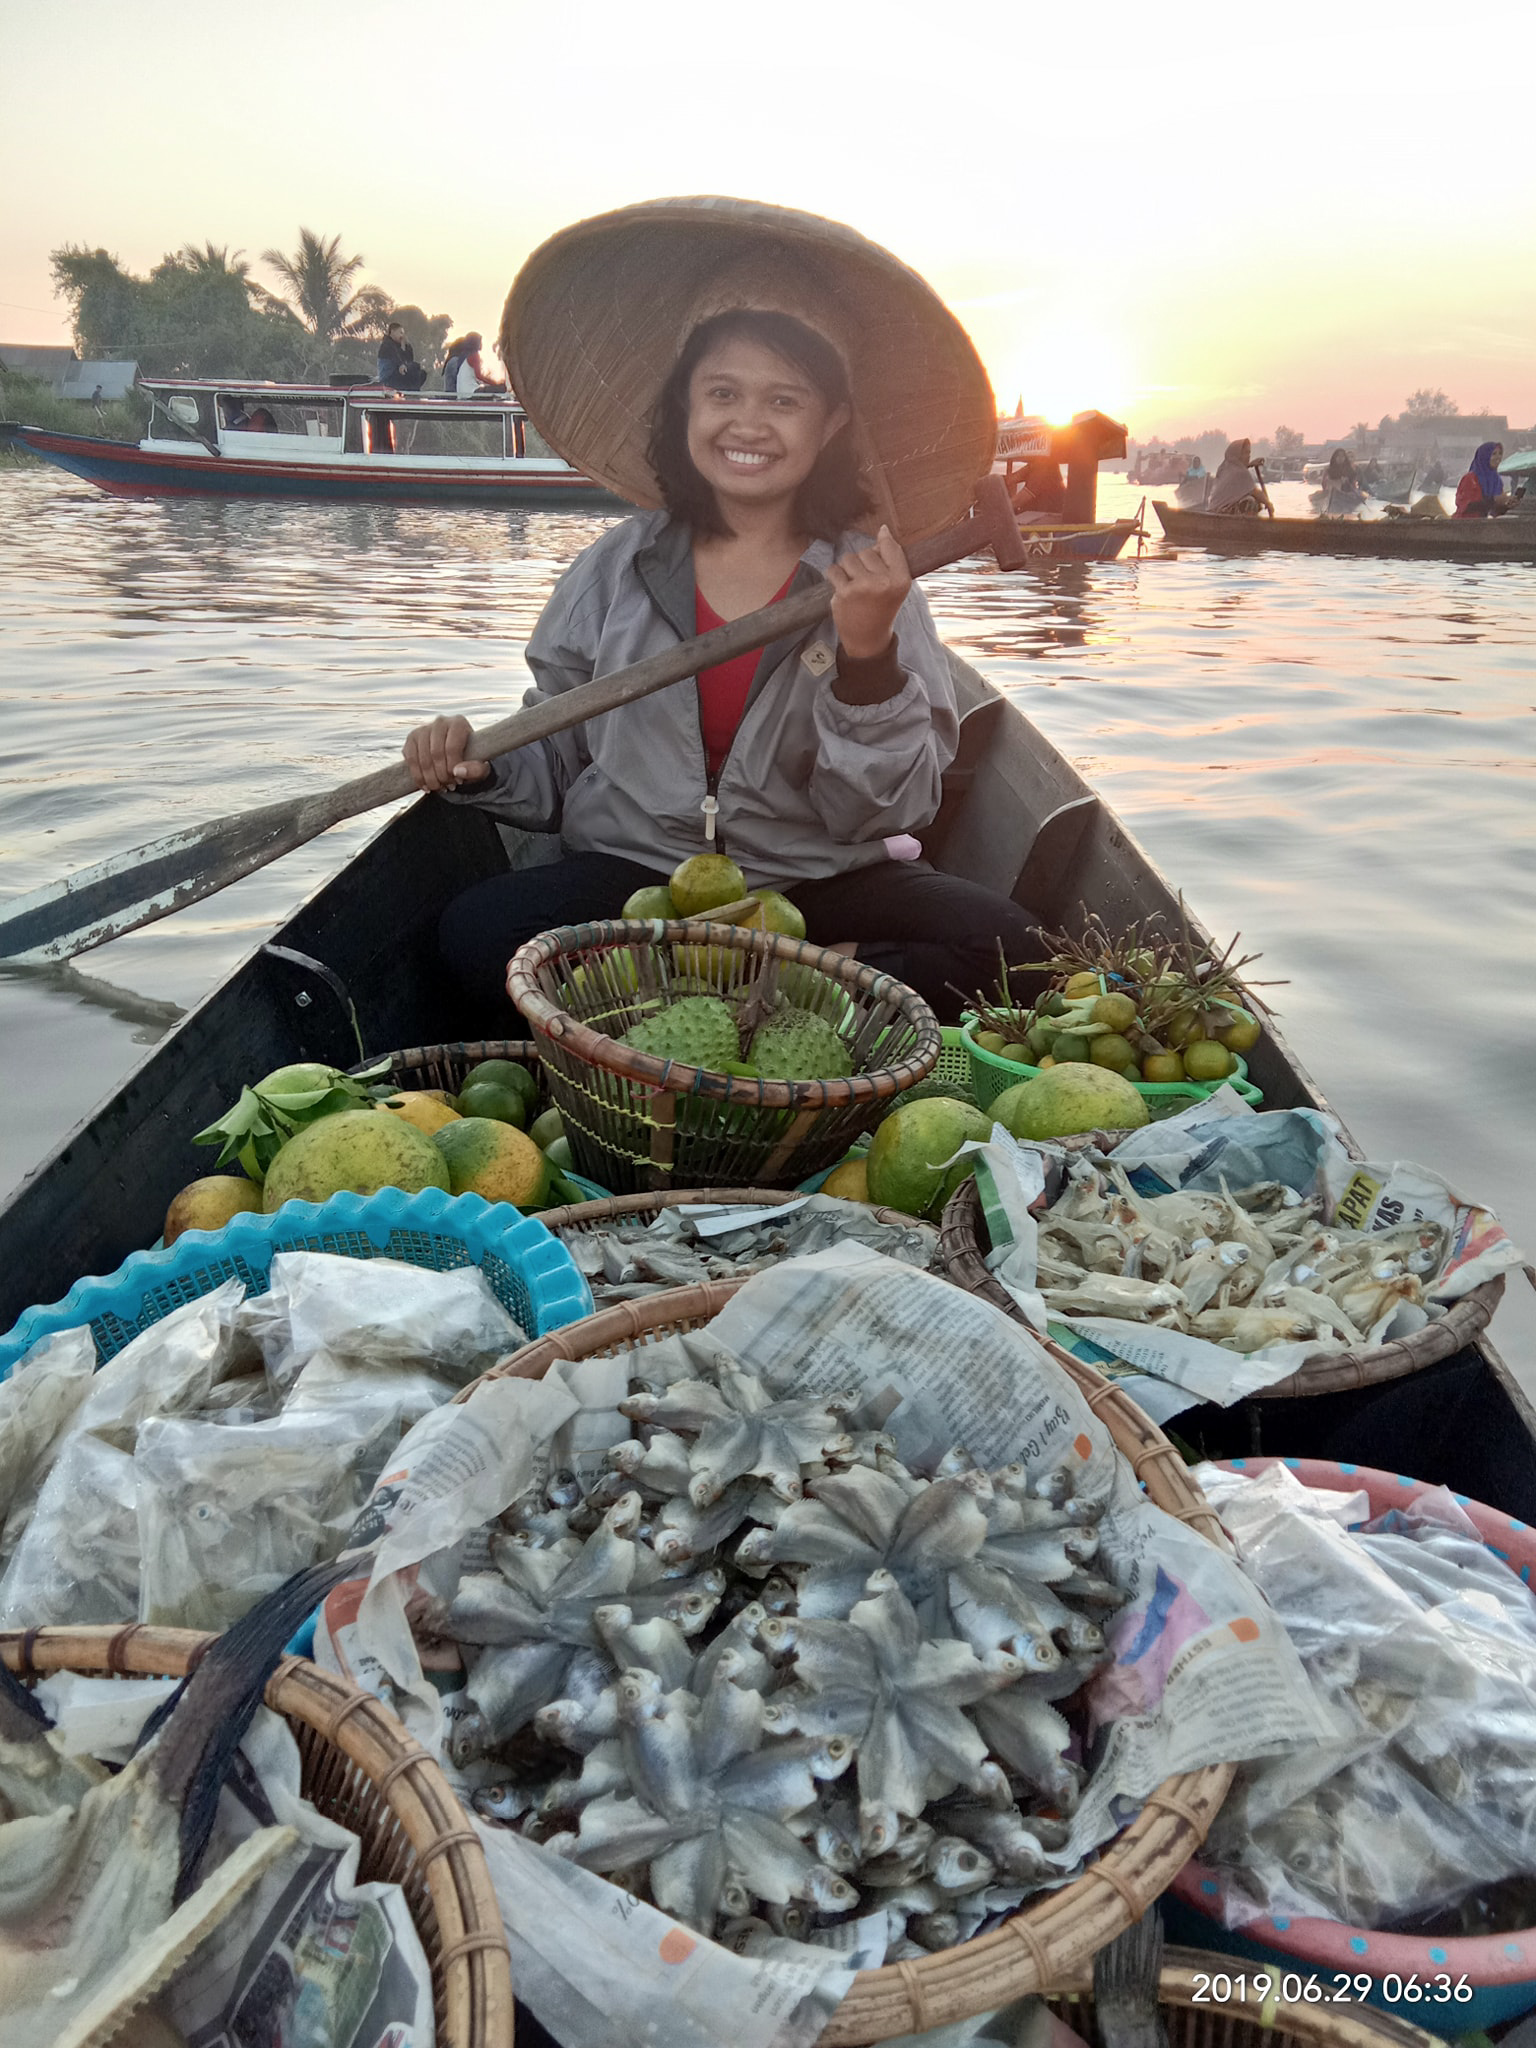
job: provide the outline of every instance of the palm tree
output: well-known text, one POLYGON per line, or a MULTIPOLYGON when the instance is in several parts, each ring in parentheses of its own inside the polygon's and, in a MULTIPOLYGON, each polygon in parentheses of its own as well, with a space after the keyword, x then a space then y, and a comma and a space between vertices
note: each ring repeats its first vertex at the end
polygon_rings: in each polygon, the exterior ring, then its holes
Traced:
POLYGON ((236 250, 232 258, 228 245, 215 245, 209 240, 200 247, 190 242, 184 243, 178 253, 179 263, 190 272, 204 274, 233 275, 243 281, 249 281, 250 264, 244 257, 244 250, 236 250))
POLYGON ((270 248, 261 257, 280 277, 280 296, 290 302, 306 329, 322 343, 373 338, 382 332, 392 306, 389 296, 371 285, 352 291, 352 283, 366 260, 360 255, 342 256, 339 235, 326 239, 301 226, 299 247, 291 256, 270 248))

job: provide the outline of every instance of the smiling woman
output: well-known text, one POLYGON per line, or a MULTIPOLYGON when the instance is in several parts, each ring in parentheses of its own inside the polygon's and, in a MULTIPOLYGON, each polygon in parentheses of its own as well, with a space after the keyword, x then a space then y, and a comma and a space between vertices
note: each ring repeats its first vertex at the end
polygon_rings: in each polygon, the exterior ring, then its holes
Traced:
POLYGON ((732 201, 684 201, 634 208, 569 230, 531 258, 509 301, 502 348, 522 400, 553 444, 588 473, 624 477, 629 493, 661 507, 612 529, 568 570, 527 645, 541 697, 567 690, 824 580, 832 587, 832 633, 819 626, 491 763, 469 761, 467 720, 440 717, 409 735, 405 756, 417 786, 562 838, 559 863, 493 877, 449 907, 440 933, 445 962, 481 1007, 488 1031, 504 1023, 506 962, 519 944, 548 926, 615 914, 628 896, 705 850, 728 852, 753 886, 790 894, 814 943, 848 945, 918 988, 943 1015, 995 960, 999 941, 1018 959, 1036 949, 1033 920, 1016 904, 892 850, 933 820, 959 731, 951 672, 894 530, 906 519, 911 539, 961 512, 996 443, 991 390, 963 331, 921 280, 858 236, 814 217, 732 201), (702 262, 699 281, 680 287, 649 241, 657 221, 686 227, 685 257, 702 262), (572 301, 559 252, 601 246, 591 301, 572 301), (556 336, 560 354, 547 384, 540 375, 540 343, 556 336))

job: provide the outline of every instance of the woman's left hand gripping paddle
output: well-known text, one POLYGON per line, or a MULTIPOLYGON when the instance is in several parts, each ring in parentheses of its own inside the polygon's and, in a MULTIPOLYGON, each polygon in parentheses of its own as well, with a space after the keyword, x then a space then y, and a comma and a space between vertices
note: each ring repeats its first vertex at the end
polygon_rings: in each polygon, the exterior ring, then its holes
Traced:
POLYGON ((834 593, 831 613, 840 646, 854 659, 868 659, 881 655, 890 643, 896 616, 911 587, 912 579, 902 548, 887 526, 881 525, 874 545, 839 558, 823 572, 834 593))

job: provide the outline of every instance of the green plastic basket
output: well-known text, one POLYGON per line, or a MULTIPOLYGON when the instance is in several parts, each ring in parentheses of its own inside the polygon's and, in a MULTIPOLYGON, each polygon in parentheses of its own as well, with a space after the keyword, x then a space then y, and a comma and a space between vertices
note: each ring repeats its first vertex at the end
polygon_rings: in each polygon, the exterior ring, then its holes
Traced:
MULTIPOLYGON (((1242 1057, 1235 1054, 1236 1072, 1223 1081, 1164 1083, 1134 1082, 1133 1086, 1147 1102, 1149 1118, 1159 1122, 1196 1101, 1210 1097, 1219 1087, 1230 1084, 1249 1105, 1259 1106, 1263 1094, 1247 1077, 1247 1067, 1242 1057)), ((1040 1068, 1003 1058, 977 1045, 973 1039, 974 1015, 968 1014, 957 1035, 963 1043, 970 1068, 966 1077, 980 1107, 987 1108, 1006 1089, 1039 1074, 1040 1068)))

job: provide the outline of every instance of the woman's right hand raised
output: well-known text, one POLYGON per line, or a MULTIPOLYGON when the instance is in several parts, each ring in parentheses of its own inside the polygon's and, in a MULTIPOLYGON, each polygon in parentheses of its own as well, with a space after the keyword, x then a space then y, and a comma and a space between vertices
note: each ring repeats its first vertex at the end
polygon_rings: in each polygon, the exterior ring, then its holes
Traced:
POLYGON ((429 793, 443 793, 481 781, 490 774, 490 763, 464 758, 474 730, 463 716, 439 717, 411 731, 402 750, 405 762, 416 788, 429 793))

